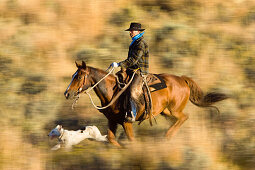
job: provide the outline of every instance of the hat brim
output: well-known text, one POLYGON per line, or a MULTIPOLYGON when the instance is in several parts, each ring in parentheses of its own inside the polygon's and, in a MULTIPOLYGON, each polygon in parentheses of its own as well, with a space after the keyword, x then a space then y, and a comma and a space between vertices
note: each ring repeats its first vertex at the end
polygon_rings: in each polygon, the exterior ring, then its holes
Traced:
POLYGON ((126 31, 144 31, 146 29, 141 29, 130 28, 128 29, 124 30, 126 31))

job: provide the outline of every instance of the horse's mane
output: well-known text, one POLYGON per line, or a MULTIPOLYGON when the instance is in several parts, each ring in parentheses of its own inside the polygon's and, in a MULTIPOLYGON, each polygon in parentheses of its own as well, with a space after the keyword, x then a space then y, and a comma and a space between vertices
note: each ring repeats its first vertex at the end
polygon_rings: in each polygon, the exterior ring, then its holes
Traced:
MULTIPOLYGON (((94 74, 99 76, 102 77, 106 75, 107 74, 109 73, 101 69, 92 67, 90 66, 88 66, 89 71, 94 73, 94 74)), ((115 76, 113 74, 109 74, 109 76, 107 76, 107 79, 115 81, 115 76)))

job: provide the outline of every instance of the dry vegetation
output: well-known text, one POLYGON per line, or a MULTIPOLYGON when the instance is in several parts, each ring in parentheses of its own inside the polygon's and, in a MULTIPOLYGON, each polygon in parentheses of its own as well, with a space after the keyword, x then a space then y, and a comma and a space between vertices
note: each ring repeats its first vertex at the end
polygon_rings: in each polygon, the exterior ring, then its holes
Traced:
POLYGON ((253 169, 255 161, 255 117, 254 113, 255 87, 255 2, 250 0, 209 1, 195 0, 134 0, 130 1, 118 0, 72 0, 0 0, 0 87, 1 91, 0 104, 1 125, 0 140, 0 169, 178 169, 253 169), (63 94, 75 69, 74 60, 85 60, 88 65, 105 69, 111 62, 125 59, 130 39, 127 33, 123 31, 131 21, 137 21, 142 23, 146 29, 145 35, 150 47, 150 71, 155 73, 166 72, 179 75, 185 74, 191 77, 206 91, 214 90, 230 94, 232 98, 217 105, 221 111, 221 115, 217 116, 213 110, 202 109, 189 104, 185 110, 189 115, 190 119, 186 122, 173 140, 166 142, 162 136, 171 123, 163 118, 157 116, 158 124, 150 127, 148 122, 134 126, 137 139, 137 143, 129 144, 123 135, 123 131, 119 127, 118 136, 120 140, 128 149, 117 149, 111 145, 103 144, 92 141, 84 141, 70 152, 61 151, 55 152, 48 152, 54 142, 47 139, 47 134, 58 122, 68 129, 76 129, 88 125, 96 125, 105 135, 107 124, 106 118, 93 108, 85 95, 81 97, 75 110, 71 110, 71 101, 65 101, 63 94))

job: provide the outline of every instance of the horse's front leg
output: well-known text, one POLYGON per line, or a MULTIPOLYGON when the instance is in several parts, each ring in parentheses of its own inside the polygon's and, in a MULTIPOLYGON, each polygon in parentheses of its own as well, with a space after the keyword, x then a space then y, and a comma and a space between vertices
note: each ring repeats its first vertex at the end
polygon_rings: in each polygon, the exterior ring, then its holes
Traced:
POLYGON ((109 123, 108 127, 109 125, 108 133, 107 137, 109 142, 110 143, 118 147, 121 147, 121 145, 116 141, 115 136, 117 128, 117 124, 118 123, 114 122, 109 121, 108 123, 109 123))
POLYGON ((125 122, 123 123, 123 127, 127 136, 130 141, 134 141, 134 136, 132 124, 133 123, 125 122))

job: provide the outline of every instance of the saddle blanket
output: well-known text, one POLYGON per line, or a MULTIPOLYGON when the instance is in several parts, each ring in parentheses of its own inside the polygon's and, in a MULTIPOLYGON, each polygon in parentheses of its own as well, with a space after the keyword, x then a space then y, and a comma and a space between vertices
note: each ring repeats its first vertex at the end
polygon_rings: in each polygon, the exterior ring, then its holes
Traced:
POLYGON ((167 87, 164 79, 157 74, 148 74, 147 78, 146 79, 151 92, 152 92, 163 89, 167 87))

